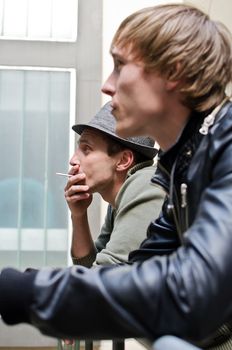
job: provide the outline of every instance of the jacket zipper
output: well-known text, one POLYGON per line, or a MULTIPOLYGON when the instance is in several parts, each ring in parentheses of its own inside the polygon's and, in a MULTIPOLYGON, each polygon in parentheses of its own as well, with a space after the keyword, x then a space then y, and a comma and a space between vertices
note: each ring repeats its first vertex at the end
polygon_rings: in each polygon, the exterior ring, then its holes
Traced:
POLYGON ((189 226, 188 214, 188 210, 187 193, 188 187, 186 183, 182 183, 180 187, 181 199, 181 207, 183 212, 184 222, 184 231, 186 231, 187 230, 189 226))
MULTIPOLYGON (((168 207, 167 209, 171 211, 169 212, 172 212, 176 226, 177 232, 181 243, 183 243, 183 238, 181 228, 177 217, 177 213, 175 207, 173 203, 173 196, 174 196, 178 199, 175 186, 172 183, 171 185, 172 179, 172 177, 174 174, 175 167, 176 161, 173 166, 171 174, 160 164, 158 164, 159 168, 170 178, 170 188, 169 192, 166 191, 169 197, 169 202, 168 207)), ((179 202, 177 199, 177 207, 179 207, 178 202, 179 202)), ((160 183, 156 180, 158 179, 153 179, 157 182, 155 183, 160 183)))

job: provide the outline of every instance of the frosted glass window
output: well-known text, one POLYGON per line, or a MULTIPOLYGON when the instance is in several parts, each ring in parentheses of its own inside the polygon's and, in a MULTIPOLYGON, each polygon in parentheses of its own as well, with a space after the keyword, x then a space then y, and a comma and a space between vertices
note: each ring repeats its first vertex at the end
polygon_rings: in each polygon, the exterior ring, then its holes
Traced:
POLYGON ((46 265, 63 266, 67 264, 68 235, 68 211, 64 196, 65 179, 57 176, 56 172, 67 171, 69 159, 69 143, 71 119, 71 87, 72 73, 68 71, 60 71, 8 70, 0 69, 0 150, 0 162, 1 166, 0 179, 0 266, 13 265, 24 268, 28 266, 35 267, 46 265))
POLYGON ((77 20, 78 0, 0 0, 0 39, 14 39, 56 41, 75 41, 77 34, 77 20))

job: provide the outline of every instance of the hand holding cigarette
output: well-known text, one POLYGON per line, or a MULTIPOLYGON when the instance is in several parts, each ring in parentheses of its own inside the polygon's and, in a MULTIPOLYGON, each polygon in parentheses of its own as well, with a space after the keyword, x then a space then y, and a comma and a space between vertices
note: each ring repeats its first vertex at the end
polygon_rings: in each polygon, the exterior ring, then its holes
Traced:
POLYGON ((85 173, 80 171, 80 166, 75 164, 70 170, 69 174, 63 173, 57 173, 57 175, 66 176, 68 179, 67 183, 64 189, 65 193, 65 198, 70 209, 73 217, 79 217, 85 214, 89 205, 91 204, 92 200, 92 195, 89 191, 89 187, 86 183, 86 177, 85 173))

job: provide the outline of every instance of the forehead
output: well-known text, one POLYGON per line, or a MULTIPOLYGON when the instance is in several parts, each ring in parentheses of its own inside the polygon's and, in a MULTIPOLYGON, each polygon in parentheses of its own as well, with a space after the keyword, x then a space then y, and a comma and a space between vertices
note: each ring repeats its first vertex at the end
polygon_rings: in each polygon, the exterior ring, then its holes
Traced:
POLYGON ((146 66, 143 58, 141 54, 140 56, 138 49, 137 52, 132 45, 133 44, 127 44, 129 45, 122 46, 118 45, 112 46, 110 52, 114 60, 121 60, 125 63, 130 63, 138 65, 142 67, 146 66))
POLYGON ((117 58, 132 59, 134 55, 132 55, 132 49, 131 45, 129 45, 123 46, 115 45, 111 47, 110 52, 112 56, 117 58))
POLYGON ((92 128, 85 128, 80 136, 79 141, 79 143, 89 142, 90 143, 95 144, 97 143, 105 145, 106 144, 106 140, 105 136, 102 132, 92 128))

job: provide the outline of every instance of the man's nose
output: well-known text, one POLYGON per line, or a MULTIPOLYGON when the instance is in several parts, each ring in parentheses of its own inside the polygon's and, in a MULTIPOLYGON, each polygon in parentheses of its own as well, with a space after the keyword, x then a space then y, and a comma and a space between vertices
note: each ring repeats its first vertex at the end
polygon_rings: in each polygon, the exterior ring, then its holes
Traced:
POLYGON ((74 153, 69 162, 69 163, 71 166, 80 165, 80 161, 77 154, 75 153, 74 153))
POLYGON ((115 91, 115 83, 113 78, 113 74, 111 72, 111 74, 107 79, 103 85, 101 89, 101 90, 103 93, 112 97, 114 95, 115 91))

